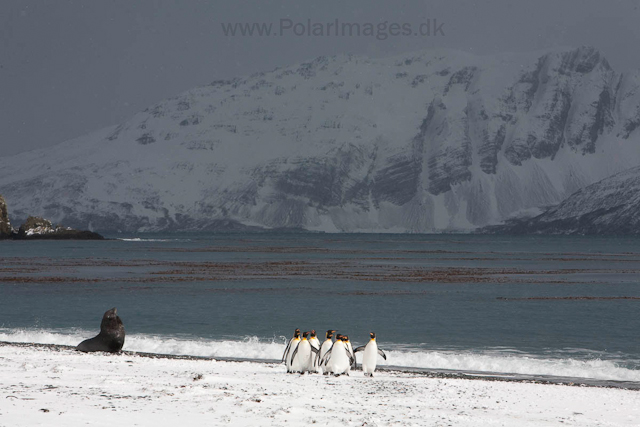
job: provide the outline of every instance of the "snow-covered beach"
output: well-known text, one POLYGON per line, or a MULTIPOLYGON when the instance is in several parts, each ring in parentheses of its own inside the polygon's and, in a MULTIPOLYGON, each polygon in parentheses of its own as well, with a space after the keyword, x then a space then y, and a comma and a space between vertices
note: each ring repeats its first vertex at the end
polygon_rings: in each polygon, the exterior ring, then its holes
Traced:
POLYGON ((154 358, 128 353, 118 355, 84 354, 65 348, 3 344, 0 348, 0 426, 61 425, 67 426, 94 425, 98 426, 129 425, 300 425, 305 424, 370 426, 396 425, 471 426, 497 425, 516 426, 570 425, 581 426, 636 426, 640 420, 640 391, 622 389, 427 377, 422 375, 390 371, 378 372, 373 379, 364 377, 360 370, 339 378, 316 375, 287 375, 279 364, 160 357, 154 358))

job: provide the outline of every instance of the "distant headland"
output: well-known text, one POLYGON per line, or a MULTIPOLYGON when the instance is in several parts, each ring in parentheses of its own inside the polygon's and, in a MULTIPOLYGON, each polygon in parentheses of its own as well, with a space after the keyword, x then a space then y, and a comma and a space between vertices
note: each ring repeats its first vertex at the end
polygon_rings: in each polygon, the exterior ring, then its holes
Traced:
POLYGON ((86 230, 78 230, 60 225, 55 225, 50 221, 41 217, 29 216, 27 220, 16 230, 12 227, 9 218, 7 205, 5 200, 0 194, 0 240, 6 239, 19 240, 39 240, 43 239, 58 240, 104 240, 103 236, 97 233, 86 230))

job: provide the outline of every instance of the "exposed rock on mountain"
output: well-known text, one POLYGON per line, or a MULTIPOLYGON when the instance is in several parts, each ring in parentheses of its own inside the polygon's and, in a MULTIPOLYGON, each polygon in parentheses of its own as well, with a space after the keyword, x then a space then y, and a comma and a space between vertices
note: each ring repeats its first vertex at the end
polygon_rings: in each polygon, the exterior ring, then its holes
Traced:
POLYGON ((10 222, 9 218, 8 213, 6 202, 0 194, 0 239, 10 237, 13 233, 13 229, 10 222))
POLYGON ((440 49, 382 60, 353 56, 321 57, 313 61, 229 81, 218 81, 151 106, 125 123, 43 150, 0 159, 0 190, 16 202, 13 219, 24 220, 30 212, 40 212, 50 219, 83 229, 135 231, 219 229, 222 223, 232 226, 284 227, 331 231, 385 231, 424 232, 473 229, 556 204, 578 190, 605 177, 640 164, 640 73, 618 74, 596 49, 584 48, 482 57, 440 49))
POLYGON ((55 232, 58 227, 54 227, 50 221, 42 218, 38 217, 29 216, 24 224, 20 226, 18 233, 22 235, 42 234, 46 234, 55 232))
POLYGON ((483 231, 491 233, 534 234, 600 234, 633 235, 640 234, 640 167, 636 167, 600 181, 579 190, 561 203, 540 215, 533 218, 520 220, 510 220, 505 225, 488 227, 483 231))

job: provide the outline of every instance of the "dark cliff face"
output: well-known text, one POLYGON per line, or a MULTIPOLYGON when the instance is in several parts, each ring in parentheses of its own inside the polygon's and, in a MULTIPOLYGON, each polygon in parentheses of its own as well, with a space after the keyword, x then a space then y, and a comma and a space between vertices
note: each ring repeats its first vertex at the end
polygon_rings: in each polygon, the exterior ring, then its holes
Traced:
POLYGON ((618 105, 619 119, 621 123, 621 130, 617 136, 624 139, 628 139, 633 132, 640 128, 640 103, 637 101, 640 96, 640 70, 636 70, 635 72, 622 75, 619 80, 616 93, 616 98, 618 105))
POLYGON ((12 234, 13 230, 10 223, 8 215, 8 211, 6 202, 0 194, 0 238, 6 237, 12 234))
POLYGON ((525 113, 528 121, 532 126, 523 126, 516 121, 512 122, 514 131, 505 153, 508 160, 516 166, 531 158, 542 159, 554 157, 563 144, 586 153, 593 153, 597 139, 603 132, 610 131, 614 124, 613 116, 615 107, 613 100, 615 93, 615 74, 611 69, 607 61, 593 48, 584 47, 572 51, 547 54, 540 58, 534 70, 524 73, 518 82, 510 88, 509 94, 504 100, 506 109, 514 119, 525 113))

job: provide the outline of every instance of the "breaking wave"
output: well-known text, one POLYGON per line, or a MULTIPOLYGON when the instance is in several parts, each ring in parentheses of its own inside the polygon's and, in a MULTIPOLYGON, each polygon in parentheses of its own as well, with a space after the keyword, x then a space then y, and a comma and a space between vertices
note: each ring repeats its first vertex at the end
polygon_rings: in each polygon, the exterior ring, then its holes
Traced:
MULTIPOLYGON (((574 353, 567 351, 565 358, 556 354, 552 357, 505 351, 455 351, 414 349, 398 346, 392 346, 386 351, 387 361, 379 359, 379 366, 391 365, 399 367, 516 374, 540 376, 554 376, 616 381, 629 381, 640 382, 639 360, 614 359, 609 357, 577 358, 574 353)), ((218 358, 241 358, 263 360, 280 360, 286 341, 285 337, 262 338, 254 337, 247 337, 242 340, 213 340, 188 337, 176 337, 139 334, 131 334, 126 337, 124 349, 130 351, 174 355, 185 355, 218 358)), ((95 336, 95 331, 87 331, 76 329, 62 330, 12 329, 0 328, 0 341, 28 343, 67 345, 75 346, 84 339, 95 336)))

